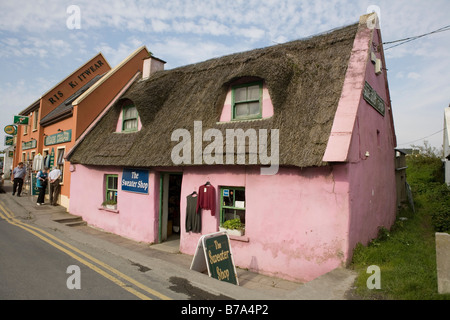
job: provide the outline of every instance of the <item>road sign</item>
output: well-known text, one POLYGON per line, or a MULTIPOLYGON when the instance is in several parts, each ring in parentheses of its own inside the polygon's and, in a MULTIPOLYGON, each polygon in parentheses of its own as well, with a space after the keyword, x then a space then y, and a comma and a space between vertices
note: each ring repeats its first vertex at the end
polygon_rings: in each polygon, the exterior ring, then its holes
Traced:
POLYGON ((190 269, 202 272, 207 270, 209 276, 216 279, 234 284, 239 285, 236 271, 231 250, 230 242, 228 236, 225 232, 211 233, 213 234, 204 235, 200 238, 198 244, 190 269))
POLYGON ((13 125, 8 125, 4 127, 4 132, 10 135, 16 135, 17 133, 17 126, 13 125))
POLYGON ((15 115, 14 118, 14 119, 13 123, 17 125, 28 125, 29 121, 29 117, 25 116, 19 116, 15 115))
POLYGON ((5 140, 4 144, 7 146, 11 146, 14 145, 14 137, 12 136, 5 136, 5 140))

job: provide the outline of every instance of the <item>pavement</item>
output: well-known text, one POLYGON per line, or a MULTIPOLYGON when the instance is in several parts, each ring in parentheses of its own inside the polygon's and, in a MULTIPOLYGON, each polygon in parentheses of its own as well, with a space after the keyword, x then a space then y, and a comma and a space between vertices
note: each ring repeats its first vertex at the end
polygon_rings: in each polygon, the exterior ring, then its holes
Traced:
POLYGON ((37 197, 24 194, 20 197, 12 196, 12 188, 6 181, 4 188, 6 193, 0 197, 15 205, 20 205, 26 213, 22 218, 43 228, 60 231, 66 236, 72 239, 126 258, 140 266, 144 266, 148 268, 164 268, 168 273, 172 273, 180 279, 187 279, 191 285, 213 293, 219 298, 224 297, 241 300, 353 300, 358 299, 352 293, 357 275, 355 271, 345 268, 338 268, 307 283, 301 283, 268 276, 249 271, 245 269, 237 268, 239 286, 209 278, 208 275, 190 269, 193 256, 179 253, 179 239, 174 238, 160 244, 151 244, 134 241, 87 225, 80 217, 72 215, 62 206, 52 206, 47 203, 40 206, 35 205, 37 197))

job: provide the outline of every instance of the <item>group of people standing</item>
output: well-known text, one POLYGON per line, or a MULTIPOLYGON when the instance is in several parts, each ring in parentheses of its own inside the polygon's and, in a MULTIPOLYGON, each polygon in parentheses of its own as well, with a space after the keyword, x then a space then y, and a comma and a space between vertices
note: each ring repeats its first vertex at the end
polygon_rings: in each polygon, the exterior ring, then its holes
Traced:
MULTIPOLYGON (((44 204, 45 194, 48 183, 50 185, 49 194, 50 205, 56 206, 58 199, 60 191, 60 185, 61 171, 57 167, 53 167, 53 169, 49 172, 49 168, 45 167, 43 169, 39 170, 36 175, 36 186, 39 190, 37 201, 37 205, 41 205, 44 204)), ((21 195, 24 180, 27 172, 24 166, 23 162, 20 162, 16 168, 15 167, 12 173, 11 178, 13 182, 13 191, 12 195, 14 196, 17 191, 17 196, 20 197, 21 195)))

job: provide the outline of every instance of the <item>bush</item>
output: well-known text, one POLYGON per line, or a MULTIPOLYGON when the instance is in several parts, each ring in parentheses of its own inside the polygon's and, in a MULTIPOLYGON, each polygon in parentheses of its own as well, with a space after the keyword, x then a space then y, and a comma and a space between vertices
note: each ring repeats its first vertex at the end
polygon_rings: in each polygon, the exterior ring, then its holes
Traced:
POLYGON ((444 174, 443 165, 441 159, 435 156, 420 154, 407 157, 408 168, 407 173, 407 179, 411 186, 415 202, 418 207, 428 210, 431 216, 431 221, 433 228, 436 232, 446 232, 450 231, 450 189, 444 182, 444 174))
POLYGON ((450 207, 446 204, 440 204, 435 210, 432 215, 432 222, 434 230, 438 232, 449 232, 450 230, 450 207))
POLYGON ((235 218, 237 219, 233 219, 225 221, 222 226, 223 227, 227 229, 238 229, 236 230, 244 229, 245 226, 241 222, 239 218, 235 218))

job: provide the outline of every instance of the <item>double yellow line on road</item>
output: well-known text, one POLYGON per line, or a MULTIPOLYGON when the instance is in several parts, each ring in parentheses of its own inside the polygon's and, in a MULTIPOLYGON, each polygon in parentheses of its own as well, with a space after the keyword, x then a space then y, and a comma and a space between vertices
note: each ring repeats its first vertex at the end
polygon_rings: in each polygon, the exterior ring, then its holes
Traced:
POLYGON ((153 300, 148 296, 140 292, 133 288, 129 287, 126 283, 119 279, 119 277, 153 296, 163 300, 171 300, 170 298, 150 288, 97 259, 47 232, 32 225, 26 224, 15 218, 14 213, 11 212, 1 200, 0 203, 0 217, 7 221, 9 223, 23 229, 32 234, 68 255, 121 287, 139 298, 143 300, 153 300), (106 269, 116 276, 111 275, 102 269, 106 269), (80 257, 81 254, 84 258, 80 257))

